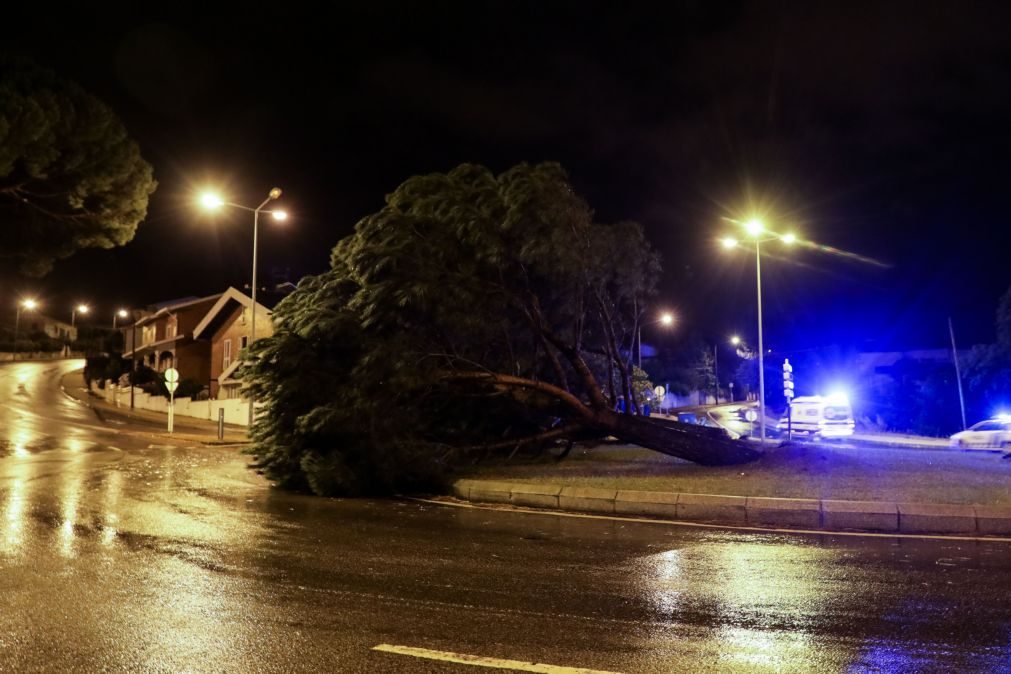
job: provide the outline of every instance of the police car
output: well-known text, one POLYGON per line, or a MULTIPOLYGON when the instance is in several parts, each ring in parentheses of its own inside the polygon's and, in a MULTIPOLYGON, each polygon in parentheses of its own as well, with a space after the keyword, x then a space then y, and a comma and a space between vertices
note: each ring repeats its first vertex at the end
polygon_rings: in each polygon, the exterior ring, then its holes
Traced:
POLYGON ((958 449, 1006 450, 1011 449, 1011 415, 1002 415, 978 423, 966 430, 956 433, 950 437, 950 447, 958 449))

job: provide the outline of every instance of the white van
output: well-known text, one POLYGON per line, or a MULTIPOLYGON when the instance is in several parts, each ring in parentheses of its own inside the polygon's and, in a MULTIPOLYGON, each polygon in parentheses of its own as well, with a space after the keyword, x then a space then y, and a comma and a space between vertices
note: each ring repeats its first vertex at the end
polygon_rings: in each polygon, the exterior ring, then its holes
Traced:
MULTIPOLYGON (((854 421, 851 407, 848 399, 840 394, 831 396, 805 396, 795 398, 792 403, 792 433, 806 435, 815 439, 848 437, 854 433, 854 421)), ((787 430, 788 420, 784 414, 777 426, 784 434, 787 430)))

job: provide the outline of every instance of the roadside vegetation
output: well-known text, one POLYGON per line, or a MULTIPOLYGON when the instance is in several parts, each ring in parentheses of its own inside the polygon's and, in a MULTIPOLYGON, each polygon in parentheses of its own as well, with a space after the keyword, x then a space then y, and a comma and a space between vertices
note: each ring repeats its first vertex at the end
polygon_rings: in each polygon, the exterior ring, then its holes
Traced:
POLYGON ((632 358, 634 340, 654 292, 660 261, 637 223, 600 224, 570 185, 564 171, 556 164, 520 165, 498 175, 479 165, 462 165, 448 173, 412 177, 390 194, 382 210, 359 221, 354 233, 333 248, 330 272, 308 278, 274 310, 275 334, 251 347, 252 362, 243 373, 245 392, 265 407, 252 431, 257 467, 279 485, 326 494, 382 493, 429 485, 447 471, 480 455, 551 446, 612 435, 662 453, 701 463, 738 463, 756 458, 755 448, 726 439, 721 432, 651 419, 638 414, 638 395, 648 382, 636 384, 632 358), (616 411, 619 399, 630 401, 623 414, 616 411))

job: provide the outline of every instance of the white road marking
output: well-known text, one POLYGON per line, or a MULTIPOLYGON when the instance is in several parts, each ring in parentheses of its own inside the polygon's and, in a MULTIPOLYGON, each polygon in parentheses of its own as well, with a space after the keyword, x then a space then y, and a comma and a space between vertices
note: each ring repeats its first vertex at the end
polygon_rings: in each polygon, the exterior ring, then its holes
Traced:
POLYGON ((372 650, 433 660, 456 663, 480 667, 504 669, 545 674, 619 674, 616 672, 561 666, 546 664, 495 658, 413 647, 384 644, 376 645, 372 650))
POLYGON ((497 507, 492 504, 477 504, 403 496, 404 499, 445 506, 537 515, 549 515, 563 517, 643 523, 666 526, 704 528, 762 533, 774 533, 845 537, 918 539, 935 540, 1011 543, 1011 537, 997 536, 961 536, 955 535, 867 532, 754 527, 735 525, 601 515, 549 510, 542 510, 517 506, 497 507))

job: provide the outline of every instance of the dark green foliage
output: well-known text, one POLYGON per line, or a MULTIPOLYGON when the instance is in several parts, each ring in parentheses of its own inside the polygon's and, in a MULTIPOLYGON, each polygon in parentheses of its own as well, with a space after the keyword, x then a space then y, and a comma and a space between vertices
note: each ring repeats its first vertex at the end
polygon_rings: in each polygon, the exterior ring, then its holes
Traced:
POLYGON ((137 144, 131 140, 119 119, 108 107, 73 83, 62 80, 49 71, 21 61, 0 58, 0 214, 4 232, 0 242, 0 255, 19 260, 23 271, 39 275, 49 270, 54 260, 64 258, 83 248, 113 248, 132 240, 138 224, 145 217, 149 196, 156 187, 151 166, 142 158, 137 144))
POLYGON ((449 173, 413 177, 388 196, 385 208, 359 222, 355 234, 338 243, 331 257, 332 271, 306 280, 274 310, 275 336, 256 342, 244 377, 247 392, 267 408, 253 428, 257 465, 278 485, 330 495, 383 493, 433 484, 445 470, 477 451, 521 444, 529 438, 613 407, 613 396, 596 383, 614 380, 631 388, 630 346, 635 327, 660 266, 637 224, 602 225, 594 223, 589 208, 571 189, 560 166, 518 166, 498 176, 479 166, 463 165, 449 173))
POLYGON ((890 370, 891 380, 884 390, 867 391, 858 413, 871 413, 875 419, 880 419, 889 430, 932 436, 944 436, 961 429, 960 412, 955 371, 952 363, 904 358, 894 364, 890 370))

